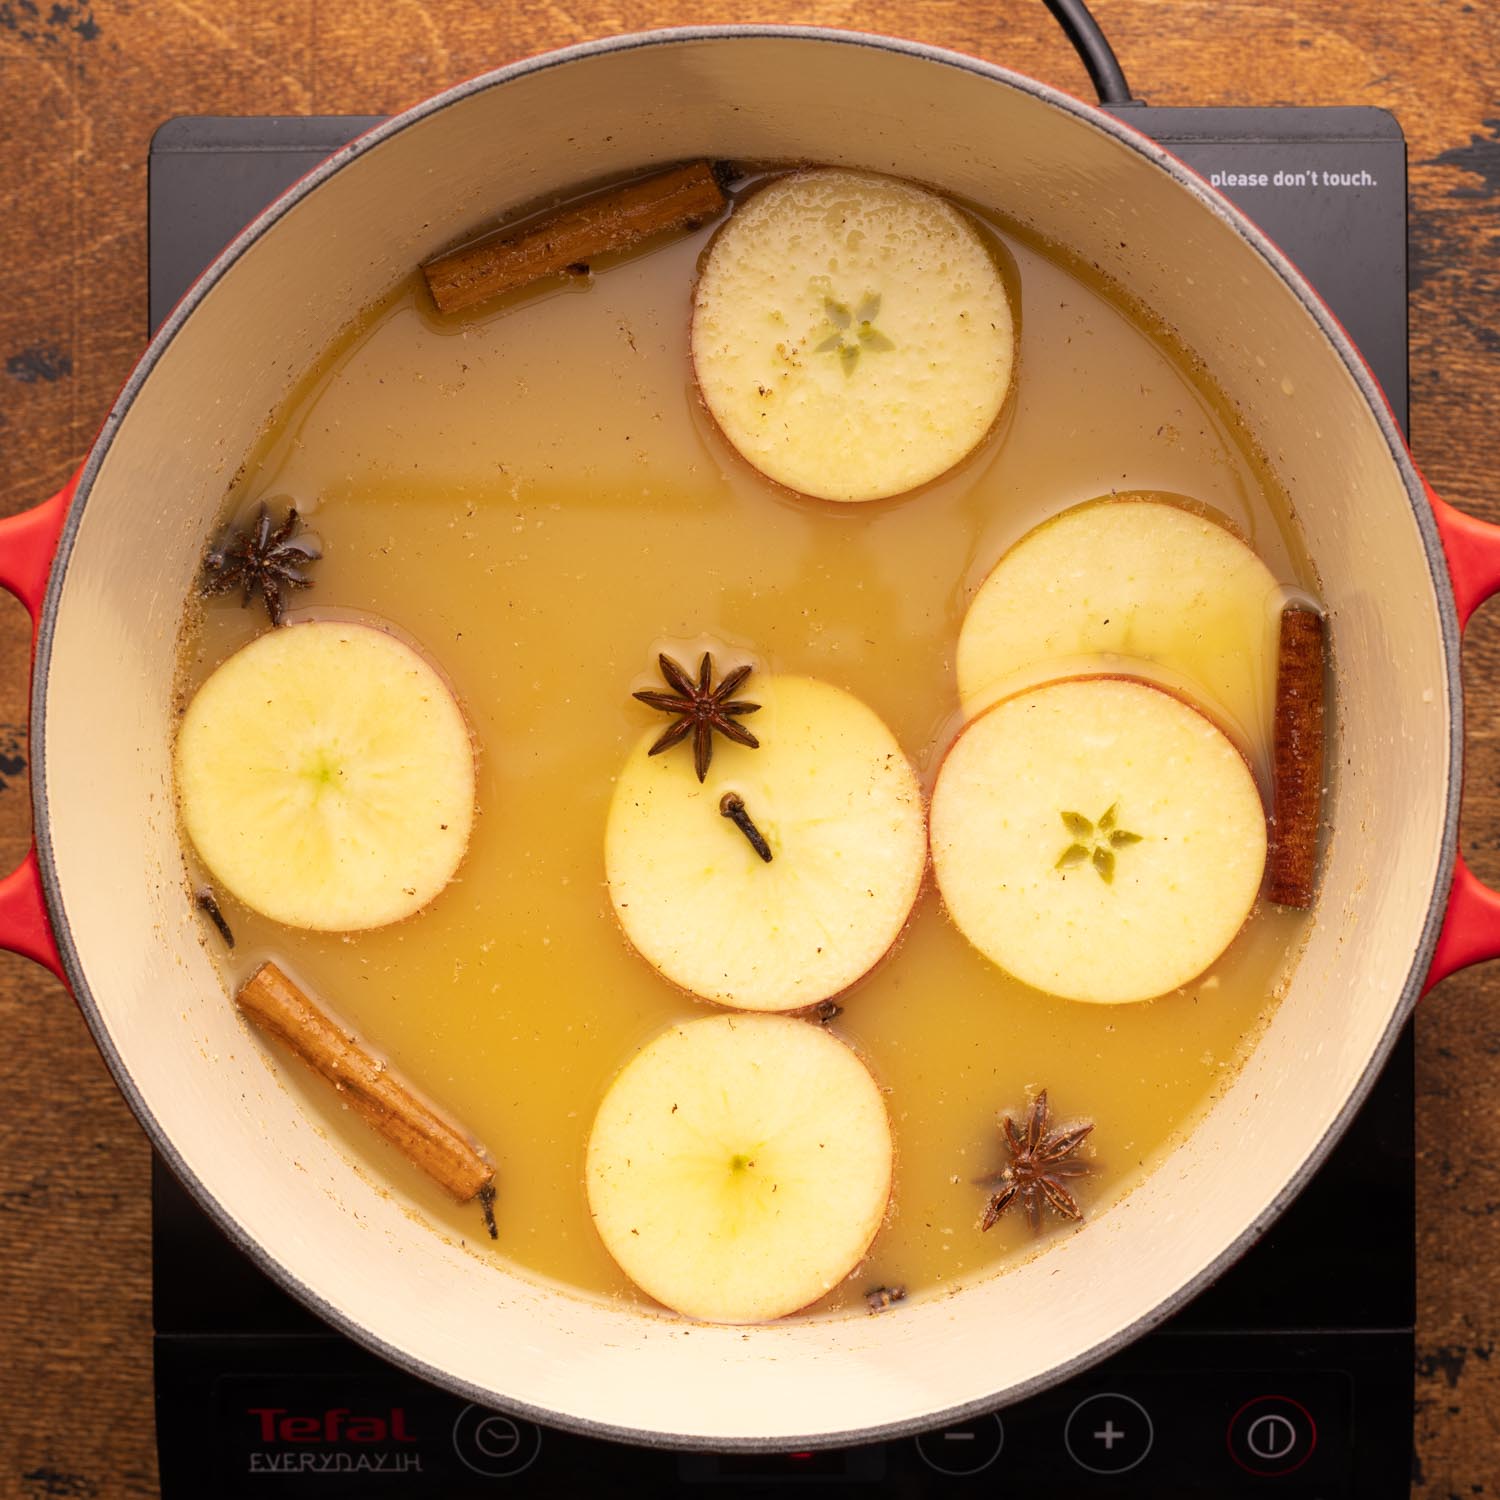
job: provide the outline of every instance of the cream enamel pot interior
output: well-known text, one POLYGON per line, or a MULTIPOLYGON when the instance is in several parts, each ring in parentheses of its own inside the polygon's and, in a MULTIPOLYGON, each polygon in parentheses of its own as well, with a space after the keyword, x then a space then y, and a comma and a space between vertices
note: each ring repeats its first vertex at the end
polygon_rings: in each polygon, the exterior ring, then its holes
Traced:
POLYGON ((841 33, 730 29, 633 36, 547 56, 478 79, 388 122, 317 170, 234 242, 168 321, 114 407, 74 487, 0 529, 0 577, 39 617, 32 733, 37 854, 0 886, 0 936, 65 975, 116 1078, 153 1140, 224 1230, 318 1314, 395 1362, 481 1402, 601 1436, 687 1447, 810 1447, 917 1430, 1020 1397, 1106 1354, 1168 1315, 1251 1241, 1309 1176, 1361 1099, 1426 979, 1500 950, 1500 903, 1455 863, 1460 757, 1459 624, 1500 581, 1500 541, 1426 495, 1376 387, 1333 321, 1271 246, 1189 172, 1131 130, 1055 91, 973 60, 911 44, 841 33), (589 1302, 512 1277, 430 1232, 310 1127, 297 1096, 227 1003, 186 898, 170 789, 171 682, 181 611, 228 482, 289 385, 354 315, 421 260, 511 208, 613 175, 699 156, 843 163, 914 178, 1006 211, 1080 252, 1172 324, 1238 406, 1289 487, 1331 616, 1338 704, 1328 847, 1317 920, 1287 996, 1241 1076, 1161 1169, 1122 1202, 1026 1265, 887 1316, 721 1329, 589 1302))

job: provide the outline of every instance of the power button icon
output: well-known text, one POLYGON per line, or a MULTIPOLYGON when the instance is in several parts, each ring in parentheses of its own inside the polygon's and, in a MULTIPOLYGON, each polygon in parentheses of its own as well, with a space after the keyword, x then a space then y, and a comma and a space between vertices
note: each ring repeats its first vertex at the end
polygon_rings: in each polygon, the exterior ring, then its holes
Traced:
POLYGON ((1288 1474, 1302 1467, 1317 1446, 1317 1428, 1311 1413, 1299 1402, 1285 1396, 1262 1396, 1245 1403, 1231 1419, 1227 1435, 1230 1455, 1242 1469, 1255 1475, 1268 1477, 1288 1474))

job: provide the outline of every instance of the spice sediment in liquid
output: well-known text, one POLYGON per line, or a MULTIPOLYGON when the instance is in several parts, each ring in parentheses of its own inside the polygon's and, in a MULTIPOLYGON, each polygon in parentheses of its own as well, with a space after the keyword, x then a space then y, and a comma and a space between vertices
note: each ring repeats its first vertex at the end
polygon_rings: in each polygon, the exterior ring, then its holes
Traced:
MULTIPOLYGON (((295 392, 245 472, 230 504, 295 504, 325 544, 314 590, 293 597, 291 619, 334 614, 386 623, 421 647, 455 687, 478 746, 479 819, 459 878, 423 914, 390 928, 346 935, 292 932, 223 899, 240 944, 229 964, 233 983, 271 955, 487 1146, 497 1165, 497 1256, 517 1270, 595 1295, 637 1297, 596 1239, 583 1191, 583 1157, 594 1110, 618 1068, 667 1023, 705 1013, 630 950, 611 912, 601 849, 614 776, 654 716, 628 694, 653 683, 658 648, 694 662, 704 645, 767 670, 821 676, 864 699, 891 727, 928 789, 959 723, 952 654, 969 597, 1008 546, 1049 515, 1115 489, 1190 496, 1228 519, 1287 585, 1312 585, 1282 498, 1185 358, 1099 287, 1023 237, 997 230, 1017 262, 1023 307, 1016 391, 1000 431, 958 470, 909 497, 850 506, 799 499, 767 483, 725 447, 696 403, 686 351, 690 287, 707 230, 603 267, 597 274, 448 321, 431 314, 415 278, 366 316, 295 392)), ((834 1028, 863 1054, 886 1093, 898 1148, 891 1214, 863 1268, 818 1308, 863 1307, 862 1292, 881 1282, 920 1292, 988 1269, 1031 1245, 1019 1214, 980 1236, 981 1176, 1005 1164, 996 1112, 1022 1113, 1029 1089, 1048 1088, 1056 1122, 1091 1117, 1100 1170, 1078 1186, 1088 1215, 1129 1187, 1225 1082, 1269 1011, 1303 918, 1262 909, 1208 976, 1158 1001, 1112 1008, 1051 999, 1011 980, 968 947, 927 888, 896 951, 845 998, 834 1028)), ((220 600, 190 614, 182 677, 188 691, 265 622, 220 600)), ((439 1226, 486 1246, 476 1210, 454 1206, 353 1121, 356 1151, 439 1226)), ((309 1109, 345 1132, 338 1104, 306 1084, 309 1109)))

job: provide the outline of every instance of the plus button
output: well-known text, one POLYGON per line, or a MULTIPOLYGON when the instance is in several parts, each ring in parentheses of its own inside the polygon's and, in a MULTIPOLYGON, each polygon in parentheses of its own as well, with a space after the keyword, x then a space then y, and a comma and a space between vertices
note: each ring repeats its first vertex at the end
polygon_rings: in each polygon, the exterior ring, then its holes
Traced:
POLYGON ((1081 1469, 1098 1474, 1120 1474, 1134 1469, 1146 1459, 1154 1440, 1153 1424, 1145 1408, 1135 1399, 1120 1392, 1104 1392, 1084 1398, 1070 1413, 1064 1429, 1064 1441, 1068 1454, 1081 1469))

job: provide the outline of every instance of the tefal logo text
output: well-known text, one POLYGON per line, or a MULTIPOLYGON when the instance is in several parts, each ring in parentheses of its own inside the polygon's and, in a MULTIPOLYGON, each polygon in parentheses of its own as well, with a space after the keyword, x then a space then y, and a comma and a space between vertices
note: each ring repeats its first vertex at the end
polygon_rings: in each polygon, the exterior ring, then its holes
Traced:
POLYGON ((328 1409, 317 1415, 293 1413, 283 1408, 250 1408, 246 1414, 258 1420, 261 1440, 265 1442, 306 1443, 347 1442, 351 1443, 414 1442, 418 1440, 407 1429, 405 1408, 393 1407, 385 1415, 363 1415, 344 1408, 328 1409))

